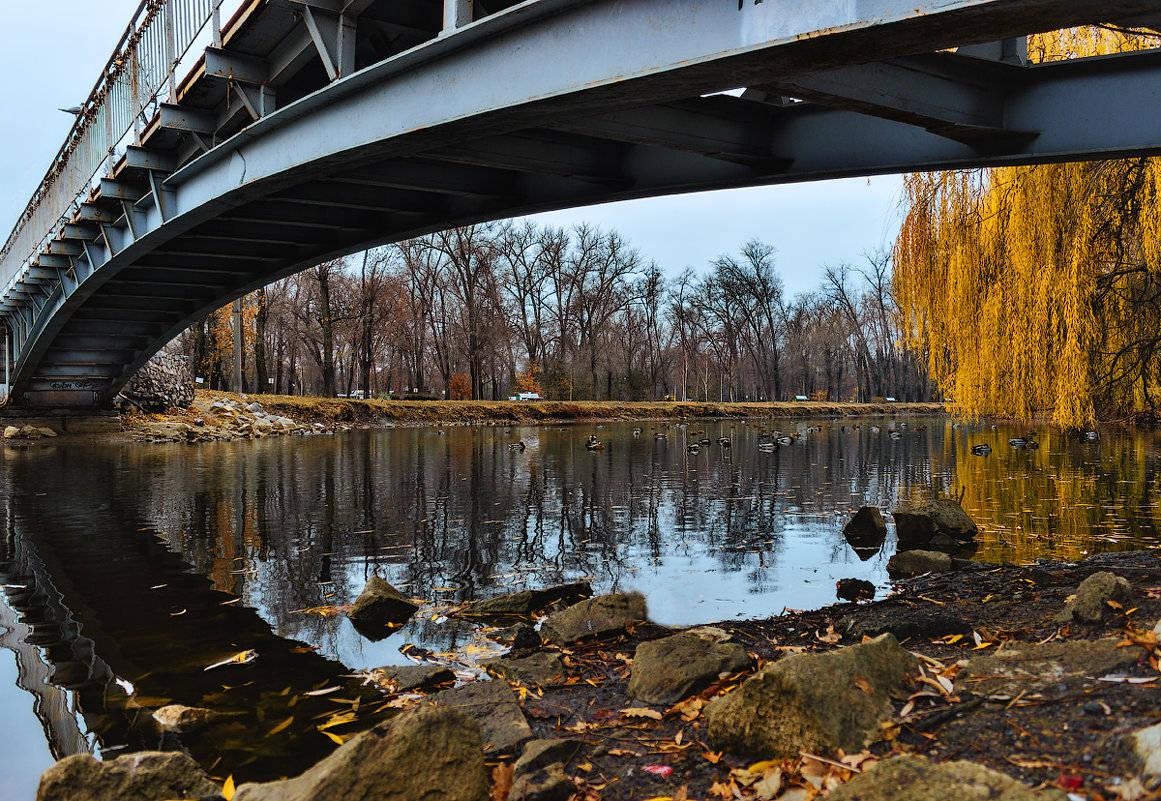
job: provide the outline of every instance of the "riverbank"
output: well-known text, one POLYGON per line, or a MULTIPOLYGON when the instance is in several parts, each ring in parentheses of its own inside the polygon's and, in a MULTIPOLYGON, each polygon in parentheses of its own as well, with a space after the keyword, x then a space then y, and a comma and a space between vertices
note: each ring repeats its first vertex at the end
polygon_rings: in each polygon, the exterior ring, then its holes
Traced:
POLYGON ((157 415, 134 410, 123 416, 122 429, 137 438, 159 440, 218 439, 395 426, 528 425, 569 422, 640 421, 674 422, 683 420, 736 419, 788 420, 827 417, 943 415, 945 408, 942 403, 847 403, 807 402, 740 403, 555 401, 424 401, 330 398, 277 395, 248 395, 198 390, 192 406, 157 415))
MULTIPOLYGON (((361 671, 336 698, 336 713, 318 729, 345 744, 322 762, 291 781, 246 785, 244 776, 205 775, 189 761, 170 767, 159 800, 179 787, 207 797, 224 782, 239 801, 297 798, 425 797, 482 800, 725 799, 804 801, 820 796, 849 800, 1003 797, 1011 801, 1157 798, 1161 759, 1157 709, 1161 562, 1150 552, 1102 554, 1079 564, 1043 561, 1031 567, 958 562, 954 571, 901 580, 889 598, 755 620, 726 621, 679 632, 649 622, 643 598, 630 592, 571 604, 579 585, 442 610, 450 616, 474 616, 513 651, 482 664, 494 678, 448 689, 468 654, 409 651, 417 666, 361 671), (360 718, 392 708, 405 710, 361 737, 360 718), (527 625, 549 601, 564 602, 535 633, 527 625), (382 705, 358 701, 369 685, 379 688, 382 705), (505 615, 517 625, 496 627, 505 615)), ((141 756, 100 764, 85 757, 67 759, 45 774, 38 799, 89 799, 79 788, 120 771, 118 782, 146 782, 141 756)), ((244 680, 245 660, 236 660, 236 680, 244 680)))

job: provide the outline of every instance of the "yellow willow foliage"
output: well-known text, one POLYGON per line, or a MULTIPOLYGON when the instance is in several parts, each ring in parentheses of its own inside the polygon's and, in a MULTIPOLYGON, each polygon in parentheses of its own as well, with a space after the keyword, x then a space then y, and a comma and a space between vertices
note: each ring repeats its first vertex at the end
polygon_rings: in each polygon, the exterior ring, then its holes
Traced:
MULTIPOLYGON (((1148 300, 1161 300, 1161 208, 1161 163, 1151 159, 1127 160, 908 175, 905 179, 906 216, 895 246, 895 288, 907 344, 927 355, 930 373, 962 415, 997 414, 1022 419, 1049 412, 1058 424, 1074 427, 1091 423, 1099 413, 1130 413, 1152 408, 1154 384, 1161 372, 1161 306, 1150 316, 1148 300)), ((1076 28, 1030 38, 1029 53, 1036 60, 1053 60, 1156 45, 1156 39, 1096 28, 1076 28)))

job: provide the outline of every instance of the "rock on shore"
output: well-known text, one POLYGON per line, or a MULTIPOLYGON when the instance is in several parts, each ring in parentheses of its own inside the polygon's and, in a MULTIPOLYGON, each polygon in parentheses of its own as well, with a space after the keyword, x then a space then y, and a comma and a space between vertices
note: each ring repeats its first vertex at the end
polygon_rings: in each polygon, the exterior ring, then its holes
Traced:
POLYGON ((907 688, 917 674, 918 660, 900 645, 893 635, 886 634, 864 643, 821 654, 796 654, 777 661, 745 681, 738 689, 712 702, 706 709, 708 734, 713 747, 763 758, 797 755, 801 749, 814 753, 832 753, 839 749, 851 753, 860 750, 879 737, 882 722, 892 717, 891 693, 907 688))
POLYGON ((443 801, 483 801, 487 795, 488 779, 483 758, 483 745, 478 724, 460 711, 425 705, 414 708, 354 738, 298 777, 282 781, 259 784, 245 784, 238 788, 233 801, 367 801, 412 801, 437 798, 443 801))
POLYGON ((36 798, 40 801, 123 801, 128 798, 137 801, 163 801, 180 798, 216 797, 220 789, 191 757, 183 753, 141 752, 123 756, 109 762, 101 762, 89 754, 73 755, 60 760, 42 775, 36 798))

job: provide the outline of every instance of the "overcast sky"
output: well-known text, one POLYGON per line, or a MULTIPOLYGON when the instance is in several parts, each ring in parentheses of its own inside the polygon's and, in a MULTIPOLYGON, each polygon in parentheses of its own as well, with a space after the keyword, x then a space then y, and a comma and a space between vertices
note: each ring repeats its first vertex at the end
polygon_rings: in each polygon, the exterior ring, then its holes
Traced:
MULTIPOLYGON (((822 265, 861 262, 863 252, 890 246, 898 227, 897 204, 901 182, 896 175, 690 195, 610 204, 538 215, 532 219, 564 226, 588 220, 605 228, 616 227, 647 257, 674 274, 687 266, 702 270, 716 255, 736 251, 745 240, 755 237, 778 247, 777 259, 789 292, 815 289, 822 265)), ((86 97, 140 0, 6 0, 4 24, 0 32, 0 112, 0 227, 5 238, 63 141, 73 118, 57 108, 75 106, 86 97)))

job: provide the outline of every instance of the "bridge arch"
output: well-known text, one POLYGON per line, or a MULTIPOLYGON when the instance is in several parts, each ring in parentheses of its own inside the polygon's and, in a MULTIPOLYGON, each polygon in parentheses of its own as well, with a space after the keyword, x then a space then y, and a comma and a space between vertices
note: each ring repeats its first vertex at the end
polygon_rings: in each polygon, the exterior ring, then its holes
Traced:
POLYGON ((1146 0, 1117 0, 1097 8, 1071 0, 970 0, 819 4, 579 0, 527 0, 468 23, 463 0, 448 0, 442 17, 424 0, 401 4, 427 23, 414 46, 356 69, 354 42, 387 0, 247 0, 217 47, 210 47, 168 103, 159 103, 140 138, 31 255, 6 248, 0 271, 8 283, 0 307, 15 338, 12 398, 19 406, 104 407, 144 361, 175 335, 223 303, 323 260, 444 228, 559 208, 664 194, 901 171, 1161 153, 1161 53, 1155 51, 1047 65, 1025 65, 1017 37, 1033 31, 1106 20, 1157 27, 1146 0), (288 56, 291 38, 306 55, 288 56))

